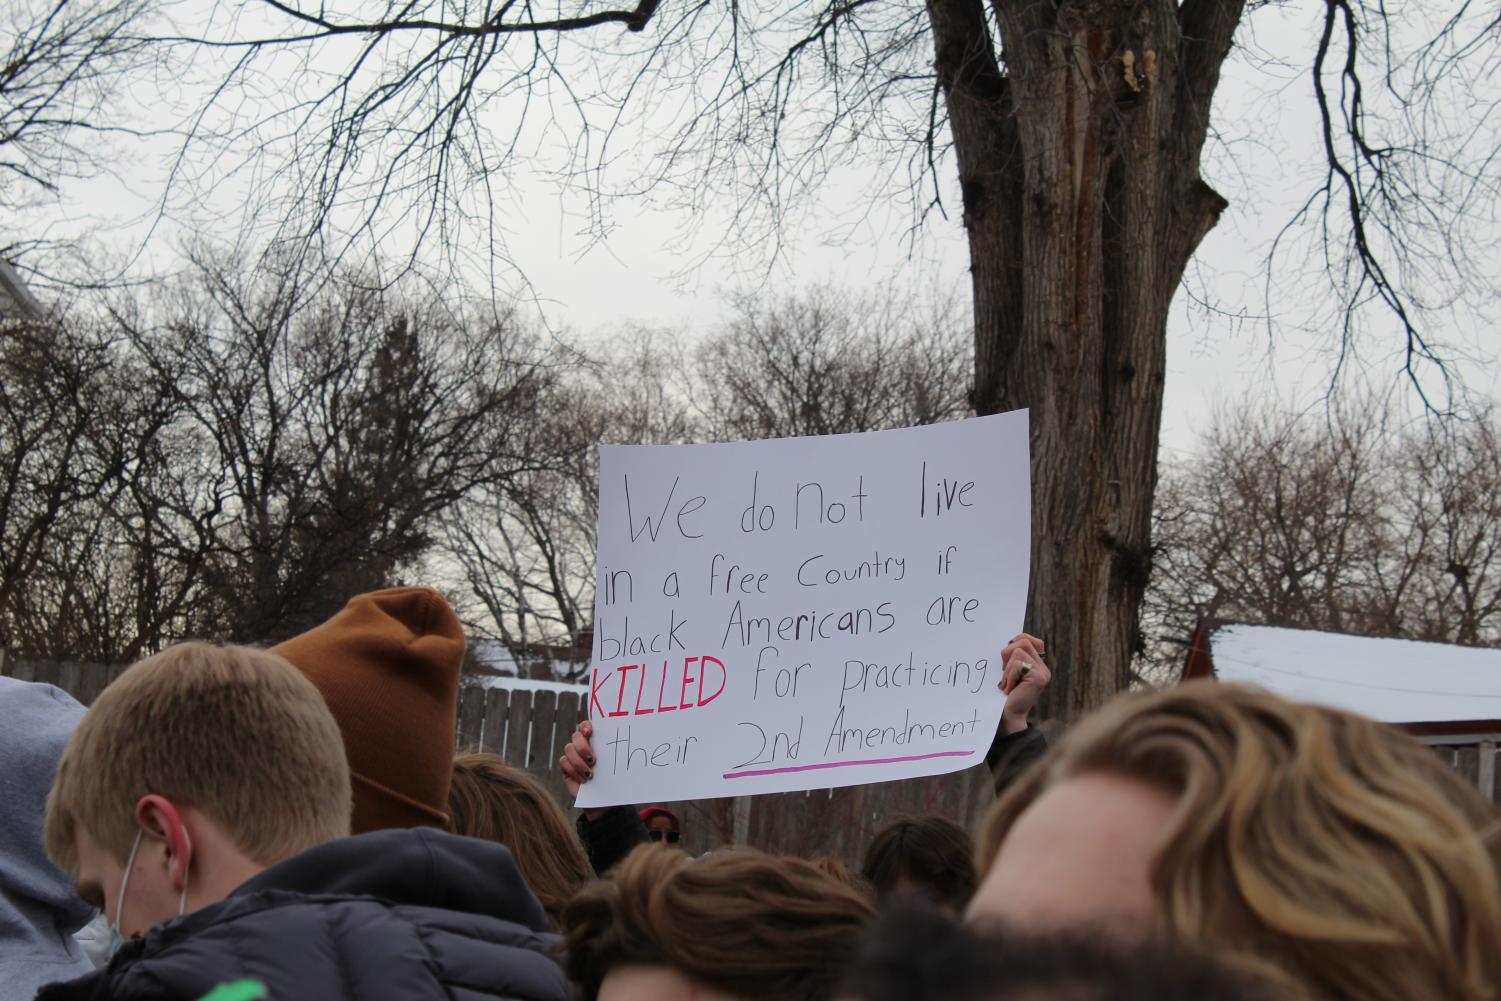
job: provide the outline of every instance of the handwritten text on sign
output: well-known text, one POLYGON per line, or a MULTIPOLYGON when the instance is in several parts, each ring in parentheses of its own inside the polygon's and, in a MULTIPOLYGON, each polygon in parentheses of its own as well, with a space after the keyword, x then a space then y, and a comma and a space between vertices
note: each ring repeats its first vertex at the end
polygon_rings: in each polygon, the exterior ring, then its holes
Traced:
POLYGON ((908 778, 957 770, 983 759, 1000 719, 1000 647, 1022 628, 1029 554, 1029 469, 1025 411, 947 424, 855 435, 689 446, 607 446, 602 449, 595 635, 588 704, 598 763, 577 804, 591 806, 787 791, 908 778))

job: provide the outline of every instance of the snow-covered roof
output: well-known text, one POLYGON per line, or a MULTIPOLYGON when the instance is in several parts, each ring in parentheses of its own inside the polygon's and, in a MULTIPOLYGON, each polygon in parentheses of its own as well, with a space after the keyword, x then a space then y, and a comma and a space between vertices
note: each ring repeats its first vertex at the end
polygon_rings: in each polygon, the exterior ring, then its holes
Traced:
POLYGON ((588 686, 584 685, 499 675, 470 675, 463 678, 464 683, 486 688, 500 688, 508 690, 571 692, 588 693, 588 686))
MULTIPOLYGON (((1434 723, 1501 720, 1501 650, 1253 625, 1229 624, 1208 629, 1207 650, 1214 674, 1221 680, 1254 684, 1294 700, 1332 706, 1391 723, 1434 723)), ((1186 673, 1194 674, 1192 653, 1186 673)))
POLYGON ((475 660, 484 667, 502 673, 515 674, 519 673, 514 655, 508 646, 499 640, 487 639, 475 639, 470 641, 470 648, 475 660))
MULTIPOLYGON (((535 656, 524 656, 526 671, 513 651, 503 641, 491 639, 478 639, 471 641, 470 647, 475 662, 487 671, 501 676, 514 678, 539 673, 538 669, 545 665, 546 671, 554 678, 566 678, 579 673, 582 665, 555 656, 545 656, 548 651, 556 648, 544 648, 535 656)), ((564 684, 565 689, 577 686, 564 684)), ((488 673, 480 677, 489 677, 488 673)))

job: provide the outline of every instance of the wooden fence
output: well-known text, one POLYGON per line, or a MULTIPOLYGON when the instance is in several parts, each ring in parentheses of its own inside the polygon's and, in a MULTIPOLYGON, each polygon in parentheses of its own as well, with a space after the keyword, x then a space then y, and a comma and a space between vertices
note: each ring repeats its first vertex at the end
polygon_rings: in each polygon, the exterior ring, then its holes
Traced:
MULTIPOLYGON (((904 815, 939 814, 973 829, 993 799, 988 771, 982 765, 942 777, 827 790, 725 799, 661 803, 682 816, 685 848, 695 854, 734 842, 807 857, 828 853, 854 866, 874 833, 888 821, 904 815)), ((566 809, 572 807, 555 764, 578 722, 584 718, 584 692, 510 688, 466 678, 461 690, 457 718, 456 750, 491 751, 541 781, 566 809)), ((87 705, 124 669, 118 666, 6 659, 0 650, 0 674, 54 684, 87 705)))
POLYGON ((69 662, 33 661, 10 657, 0 648, 0 675, 13 677, 19 680, 49 683, 67 692, 84 705, 90 704, 116 676, 124 670, 123 666, 69 662))
POLYGON ((1440 758, 1494 803, 1501 803, 1501 739, 1501 733, 1485 733, 1465 736, 1426 737, 1418 738, 1430 746, 1440 758))

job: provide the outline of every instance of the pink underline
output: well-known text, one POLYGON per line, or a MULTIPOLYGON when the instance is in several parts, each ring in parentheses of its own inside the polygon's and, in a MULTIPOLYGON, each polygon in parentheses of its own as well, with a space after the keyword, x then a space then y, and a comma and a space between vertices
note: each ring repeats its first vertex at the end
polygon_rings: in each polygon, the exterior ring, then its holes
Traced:
POLYGON ((804 771, 853 766, 888 764, 925 760, 952 756, 967 757, 975 752, 957 751, 949 751, 910 756, 835 762, 829 762, 749 771, 725 773, 722 778, 730 779, 735 778, 800 772, 804 771))

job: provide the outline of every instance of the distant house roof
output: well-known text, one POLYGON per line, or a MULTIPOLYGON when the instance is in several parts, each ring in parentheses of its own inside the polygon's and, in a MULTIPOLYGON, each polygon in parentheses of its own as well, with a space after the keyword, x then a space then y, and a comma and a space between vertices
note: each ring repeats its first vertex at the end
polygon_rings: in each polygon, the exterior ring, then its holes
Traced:
POLYGON ((476 662, 486 669, 505 675, 518 675, 519 671, 514 655, 508 646, 499 640, 487 639, 470 640, 470 649, 476 662))
POLYGON ((1225 623, 1202 623, 1183 667, 1183 678, 1208 677, 1257 685, 1290 699, 1333 706, 1397 725, 1419 734, 1501 732, 1501 649, 1476 648, 1401 639, 1365 637, 1300 629, 1225 623))
POLYGON ((32 294, 19 274, 8 262, 0 258, 0 320, 9 319, 35 320, 44 317, 46 310, 32 294))
POLYGON ((588 685, 584 685, 561 682, 540 680, 501 675, 473 675, 463 678, 464 683, 488 689, 496 688, 514 691, 552 691, 560 693, 571 692, 588 693, 588 685))
MULTIPOLYGON (((492 639, 475 639, 470 642, 470 649, 475 663, 482 671, 476 676, 487 684, 495 677, 514 679, 522 677, 526 673, 536 673, 541 667, 553 678, 566 678, 579 673, 579 661, 562 655, 577 652, 569 648, 538 645, 523 653, 521 658, 503 641, 492 639)), ((584 662, 587 662, 587 648, 584 648, 584 662)), ((574 686, 559 682, 567 688, 574 686)))

